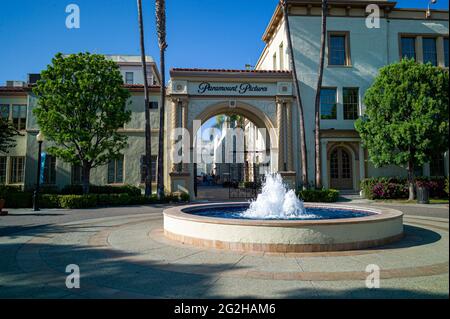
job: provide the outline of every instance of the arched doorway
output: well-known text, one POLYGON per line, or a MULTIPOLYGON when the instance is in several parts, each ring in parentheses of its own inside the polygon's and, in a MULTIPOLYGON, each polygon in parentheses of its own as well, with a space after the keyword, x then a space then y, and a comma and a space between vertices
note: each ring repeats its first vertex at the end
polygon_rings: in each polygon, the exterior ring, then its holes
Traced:
POLYGON ((272 152, 273 145, 271 141, 276 140, 275 132, 269 119, 265 118, 263 113, 244 103, 239 103, 234 109, 223 103, 218 103, 207 108, 194 119, 201 122, 201 127, 194 127, 193 149, 195 153, 201 152, 202 154, 209 153, 210 157, 209 162, 203 162, 203 156, 200 156, 202 161, 194 163, 194 190, 196 198, 200 200, 223 199, 247 199, 255 197, 263 176, 267 173, 272 173, 276 171, 276 163, 273 163, 272 152))
POLYGON ((330 187, 335 189, 342 190, 351 190, 354 188, 353 181, 353 161, 351 153, 347 149, 343 147, 337 147, 331 151, 330 156, 330 165, 329 169, 330 183, 330 187))

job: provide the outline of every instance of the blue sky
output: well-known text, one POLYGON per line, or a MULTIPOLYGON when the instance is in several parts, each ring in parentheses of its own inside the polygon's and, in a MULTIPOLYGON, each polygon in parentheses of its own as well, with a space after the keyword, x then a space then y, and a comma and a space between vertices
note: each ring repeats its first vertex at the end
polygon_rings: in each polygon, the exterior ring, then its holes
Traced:
MULTIPOLYGON (((85 51, 108 54, 139 54, 136 0, 0 0, 0 42, 2 46, 0 52, 0 86, 7 80, 25 80, 27 74, 40 72, 57 52, 70 53, 85 51), (79 5, 81 12, 81 28, 69 30, 65 26, 66 15, 65 8, 72 3, 79 5)), ((167 67, 244 68, 245 64, 255 64, 264 46, 261 37, 271 17, 278 0, 229 0, 225 1, 197 0, 167 0, 168 38, 167 67)), ((154 0, 143 0, 146 35, 146 44, 147 54, 154 56, 158 60, 159 53, 155 33, 154 0)), ((423 8, 427 6, 428 0, 399 0, 397 6, 423 8)), ((440 0, 432 7, 448 9, 448 1, 440 0)))

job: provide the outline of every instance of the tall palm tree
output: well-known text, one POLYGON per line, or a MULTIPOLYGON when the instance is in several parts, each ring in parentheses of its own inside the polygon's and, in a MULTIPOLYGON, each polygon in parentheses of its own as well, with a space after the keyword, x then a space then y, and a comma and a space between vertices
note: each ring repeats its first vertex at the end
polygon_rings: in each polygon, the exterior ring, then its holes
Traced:
POLYGON ((151 137, 150 116, 150 112, 149 95, 148 86, 147 67, 145 50, 144 37, 144 27, 142 9, 142 0, 137 0, 138 11, 138 15, 140 34, 140 45, 142 66, 144 81, 144 94, 145 116, 145 179, 145 196, 150 197, 152 193, 151 160, 151 137))
POLYGON ((322 0, 322 16, 321 39, 321 48, 320 50, 318 78, 316 94, 315 103, 315 184, 317 189, 322 188, 322 180, 321 173, 322 169, 321 164, 320 132, 320 103, 321 89, 323 80, 324 62, 325 51, 326 43, 327 19, 327 0, 322 0))
POLYGON ((299 113, 300 144, 301 154, 302 176, 302 185, 304 189, 308 187, 307 157, 306 138, 304 120, 304 113, 300 91, 298 78, 296 69, 294 52, 289 22, 289 19, 286 0, 280 0, 280 4, 283 11, 284 20, 290 54, 290 63, 291 69, 293 73, 294 83, 295 92, 297 97, 297 102, 299 113))
POLYGON ((165 193, 164 180, 164 169, 163 165, 164 151, 165 109, 165 50, 167 49, 166 36, 166 21, 165 0, 155 0, 156 20, 158 40, 160 51, 160 61, 161 83, 160 112, 159 133, 158 163, 158 168, 157 191, 158 198, 163 198, 165 193))

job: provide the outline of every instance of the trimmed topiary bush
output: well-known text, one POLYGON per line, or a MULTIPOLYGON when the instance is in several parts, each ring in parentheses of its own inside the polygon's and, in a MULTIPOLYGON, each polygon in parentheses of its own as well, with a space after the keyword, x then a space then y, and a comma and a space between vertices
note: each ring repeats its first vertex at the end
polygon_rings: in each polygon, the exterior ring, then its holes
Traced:
POLYGON ((339 198, 339 192, 338 190, 330 189, 325 189, 319 190, 309 189, 311 190, 306 190, 300 191, 297 196, 305 202, 323 202, 328 203, 337 202, 339 198))

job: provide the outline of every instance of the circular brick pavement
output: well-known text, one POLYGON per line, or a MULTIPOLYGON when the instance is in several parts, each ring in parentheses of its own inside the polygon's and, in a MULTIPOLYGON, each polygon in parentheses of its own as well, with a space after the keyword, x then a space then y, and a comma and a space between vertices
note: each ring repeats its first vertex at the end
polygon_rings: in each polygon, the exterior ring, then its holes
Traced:
POLYGON ((429 296, 448 297, 448 262, 449 258, 448 220, 433 218, 405 216, 405 238, 398 243, 374 249, 324 253, 263 253, 227 252, 219 250, 194 248, 170 241, 163 236, 162 225, 162 215, 139 215, 72 222, 33 232, 24 232, 11 238, 5 237, 0 243, 9 242, 14 259, 9 266, 12 275, 4 277, 0 284, 0 297, 14 297, 13 282, 20 293, 19 282, 24 281, 22 289, 29 288, 30 297, 65 297, 69 298, 84 297, 94 298, 115 297, 180 297, 223 297, 227 296, 266 297, 321 297, 325 288, 329 296, 349 284, 350 297, 365 295, 366 266, 372 264, 379 265, 381 278, 393 290, 385 291, 381 297, 398 290, 407 296, 411 288, 415 296, 429 296), (65 289, 65 269, 68 264, 76 264, 80 266, 82 287, 79 291, 65 289), (286 292, 290 289, 301 289, 291 293, 286 292), (234 292, 237 286, 242 290, 234 292))

